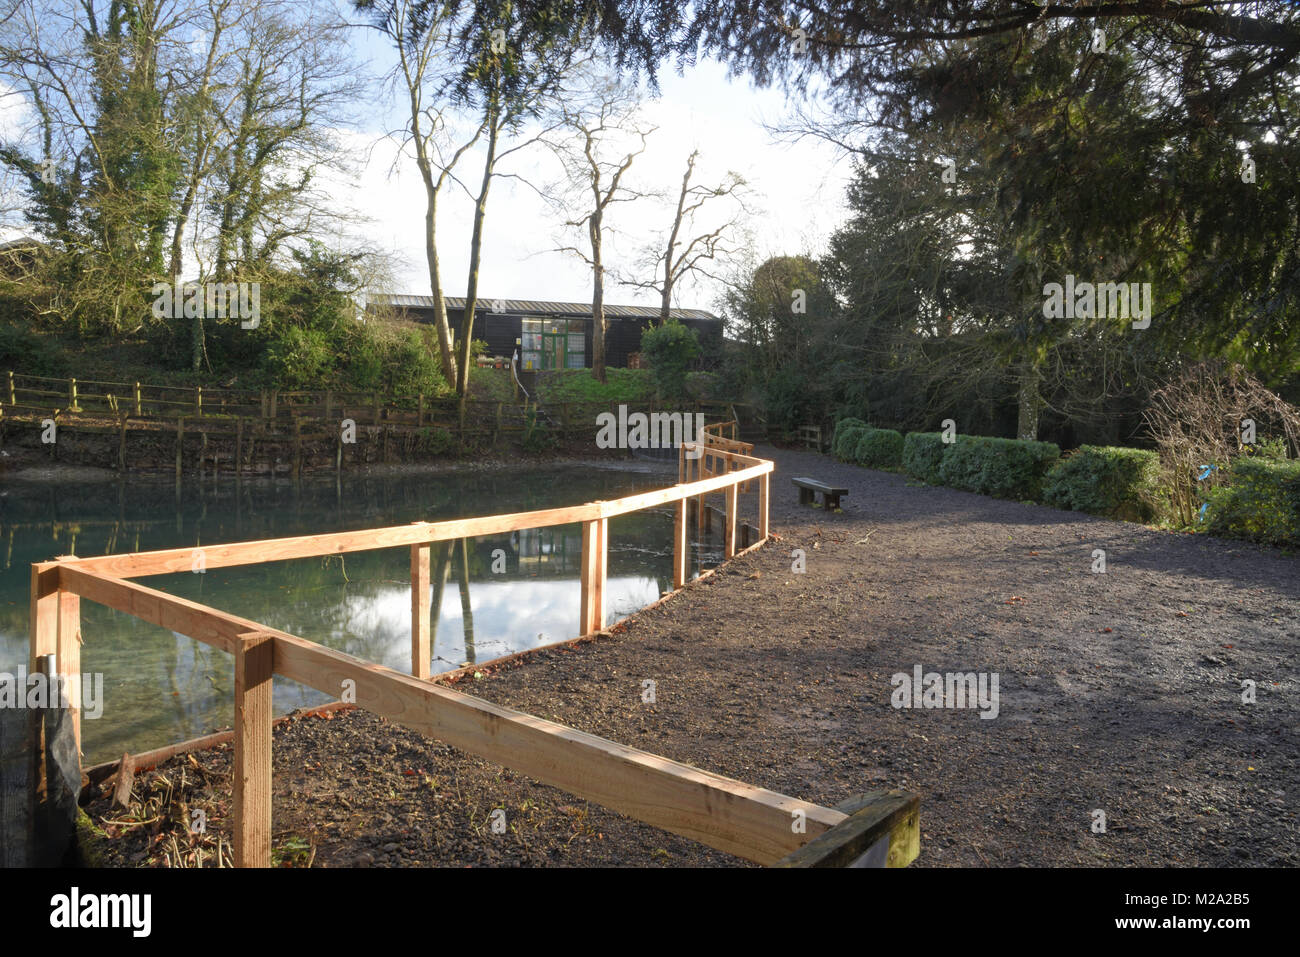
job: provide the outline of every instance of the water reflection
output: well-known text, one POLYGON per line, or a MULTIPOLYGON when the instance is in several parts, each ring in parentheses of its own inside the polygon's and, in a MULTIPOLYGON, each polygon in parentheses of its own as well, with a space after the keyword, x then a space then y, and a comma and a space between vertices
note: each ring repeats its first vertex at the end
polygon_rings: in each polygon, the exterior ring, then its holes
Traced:
MULTIPOLYGON (((29 564, 61 554, 94 555, 354 529, 576 504, 670 484, 675 474, 654 468, 637 471, 555 466, 544 468, 283 481, 212 478, 175 487, 169 480, 132 477, 128 482, 0 482, 0 671, 12 671, 27 660, 29 564)), ((433 671, 438 672, 577 635, 581 528, 572 525, 434 544, 431 550, 431 600, 434 630, 433 671)), ((144 583, 404 671, 410 670, 409 551, 400 548, 145 578, 144 583)), ((231 722, 232 661, 222 651, 95 604, 83 602, 83 670, 104 672, 104 717, 82 723, 86 759, 92 762, 193 737, 231 722)), ((637 610, 671 587, 672 510, 664 509, 611 518, 606 619, 612 622, 637 610)), ((323 702, 327 696, 277 677, 273 700, 278 713, 323 702)), ((707 542, 692 548, 692 574, 721 560, 717 543, 707 542)))

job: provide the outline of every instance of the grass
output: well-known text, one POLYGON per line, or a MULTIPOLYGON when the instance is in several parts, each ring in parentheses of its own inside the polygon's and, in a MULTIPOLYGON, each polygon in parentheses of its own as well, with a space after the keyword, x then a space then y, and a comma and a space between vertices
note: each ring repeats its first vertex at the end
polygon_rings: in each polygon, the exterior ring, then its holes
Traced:
POLYGON ((596 380, 591 369, 555 371, 544 373, 539 377, 538 388, 540 400, 546 403, 575 402, 594 402, 609 403, 645 401, 653 396, 654 386, 648 370, 607 368, 607 382, 603 384, 596 380))

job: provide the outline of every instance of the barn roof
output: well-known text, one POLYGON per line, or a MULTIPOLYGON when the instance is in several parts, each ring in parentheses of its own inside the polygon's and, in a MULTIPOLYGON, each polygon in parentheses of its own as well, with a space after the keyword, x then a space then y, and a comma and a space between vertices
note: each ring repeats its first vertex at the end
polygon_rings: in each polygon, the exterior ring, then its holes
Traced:
MULTIPOLYGON (((502 311, 514 315, 529 315, 579 318, 591 316, 591 303, 501 299, 502 311)), ((401 308, 434 309, 434 299, 430 296, 394 294, 370 296, 370 302, 401 308)), ((659 307, 604 304, 606 319, 624 319, 657 318, 660 313, 659 307)), ((670 317, 675 319, 716 320, 716 316, 704 310, 675 308, 670 311, 670 317)), ((447 310, 464 310, 465 298, 446 296, 444 300, 447 310)), ((477 311, 490 312, 496 300, 488 296, 479 296, 477 311)))

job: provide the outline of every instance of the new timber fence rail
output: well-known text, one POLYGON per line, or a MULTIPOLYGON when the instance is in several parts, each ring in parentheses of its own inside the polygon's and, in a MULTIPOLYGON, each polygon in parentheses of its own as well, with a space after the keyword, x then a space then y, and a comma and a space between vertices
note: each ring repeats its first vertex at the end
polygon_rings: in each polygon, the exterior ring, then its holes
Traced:
MULTIPOLYGON (((81 634, 80 601, 89 600, 230 652, 235 664, 234 706, 233 843, 238 866, 269 866, 271 859, 271 775, 272 677, 277 674, 334 696, 350 689, 356 705, 446 743, 642 821, 760 864, 774 864, 845 824, 836 854, 847 860, 845 848, 867 840, 893 842, 884 862, 903 866, 916 856, 919 836, 916 814, 900 815, 895 802, 884 809, 884 824, 864 825, 862 812, 848 813, 736 781, 431 683, 430 548, 434 542, 578 522, 582 523, 580 631, 584 636, 604 629, 609 518, 675 503, 674 589, 686 584, 688 570, 687 501, 720 491, 726 497, 725 557, 734 556, 738 485, 749 481, 758 485, 759 546, 767 537, 771 461, 699 444, 682 445, 680 473, 705 474, 710 458, 718 459, 723 472, 615 500, 546 510, 203 547, 206 569, 388 548, 410 549, 413 673, 406 675, 277 629, 145 586, 129 579, 192 569, 195 548, 81 558, 65 556, 31 565, 31 663, 53 653, 58 673, 69 681, 77 741, 81 634)), ((823 863, 830 858, 815 849, 792 865, 823 863)))

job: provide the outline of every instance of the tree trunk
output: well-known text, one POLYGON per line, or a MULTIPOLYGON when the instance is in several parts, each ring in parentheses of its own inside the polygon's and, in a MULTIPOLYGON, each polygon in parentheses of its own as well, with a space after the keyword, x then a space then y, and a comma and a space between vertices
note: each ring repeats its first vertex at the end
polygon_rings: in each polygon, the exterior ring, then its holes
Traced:
POLYGON ((1031 441, 1037 440, 1040 415, 1043 403, 1040 391, 1042 354, 1038 347, 1029 346, 1021 364, 1019 383, 1017 439, 1031 441))
POLYGON ((476 203, 471 244, 471 252, 465 306, 462 322, 461 339, 457 346, 457 393, 463 399, 468 396, 468 384, 471 344, 481 256, 482 233, 489 188, 492 179, 499 128, 497 107, 493 106, 489 119, 489 137, 480 192, 476 203))
POLYGON ((470 596, 468 550, 468 539, 459 539, 460 557, 459 585, 466 661, 473 665, 476 661, 476 655, 472 606, 470 596))
POLYGON ((590 221, 590 233, 593 267, 593 361, 592 365, 594 377, 603 384, 607 382, 605 336, 606 330, 603 306, 603 275, 601 234, 602 226, 599 204, 590 221))
POLYGON ((433 183, 431 170, 426 161, 421 163, 421 173, 425 180, 427 199, 426 218, 426 256, 428 265, 431 293, 434 302, 435 324, 444 378, 450 384, 457 381, 457 366, 453 352, 449 324, 441 281, 440 264, 436 243, 437 192, 433 183))

